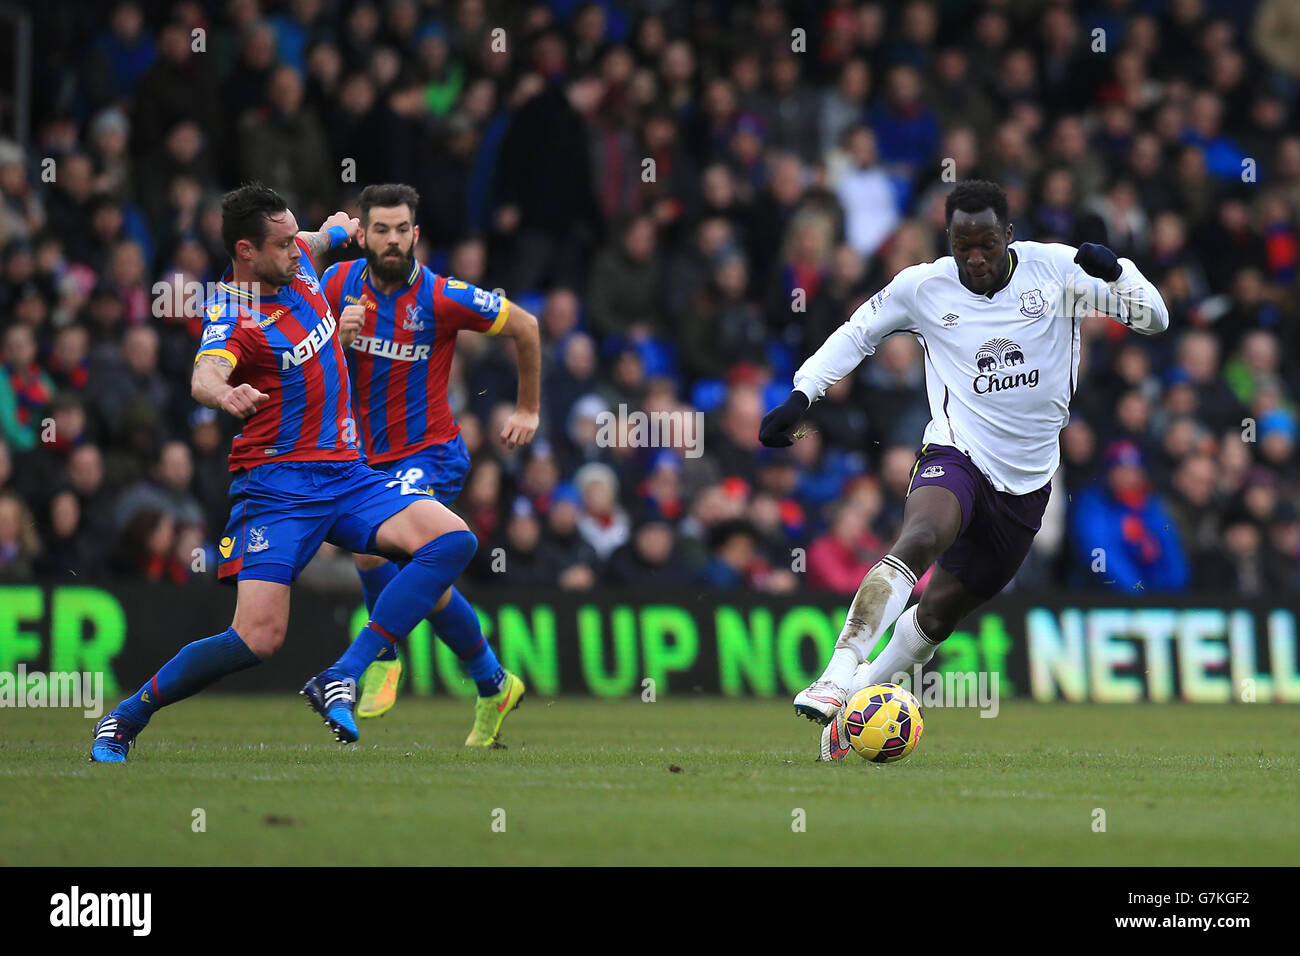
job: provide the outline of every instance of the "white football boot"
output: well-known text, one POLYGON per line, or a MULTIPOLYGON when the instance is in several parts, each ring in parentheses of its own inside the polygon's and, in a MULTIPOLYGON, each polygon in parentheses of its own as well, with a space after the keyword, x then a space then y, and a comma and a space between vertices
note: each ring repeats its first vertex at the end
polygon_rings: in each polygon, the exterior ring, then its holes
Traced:
POLYGON ((796 715, 800 715, 822 725, 828 724, 845 704, 848 696, 844 688, 830 680, 818 680, 796 695, 793 702, 796 715))
POLYGON ((848 740, 845 724, 845 709, 841 708, 836 714, 833 720, 826 724, 821 735, 819 761, 832 761, 844 759, 851 751, 851 746, 848 740))

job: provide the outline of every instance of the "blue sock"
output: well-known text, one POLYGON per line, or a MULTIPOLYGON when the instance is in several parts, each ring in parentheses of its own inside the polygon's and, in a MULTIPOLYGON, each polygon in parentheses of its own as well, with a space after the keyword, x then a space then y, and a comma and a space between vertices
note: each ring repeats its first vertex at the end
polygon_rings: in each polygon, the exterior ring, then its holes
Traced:
POLYGON ((228 674, 251 667, 262 662, 231 627, 219 634, 187 644, 132 696, 121 702, 113 711, 135 723, 146 724, 156 710, 191 696, 228 674))
POLYGON ((490 697, 500 692, 505 680, 505 673, 491 647, 482 633, 478 617, 469 603, 459 591, 453 587, 450 601, 444 609, 431 615, 429 619, 438 635, 460 658, 470 677, 474 679, 481 697, 490 697))
POLYGON ((398 573, 398 567, 393 561, 387 561, 377 567, 365 569, 358 568, 358 573, 362 584, 364 600, 368 613, 373 613, 375 604, 381 592, 398 573))
POLYGON ((332 669, 342 677, 357 680, 384 647, 407 635, 430 612, 443 593, 462 572, 477 550, 477 538, 467 530, 443 534, 419 549, 385 587, 377 600, 369 623, 332 669))
POLYGON ((371 620, 363 629, 341 657, 330 669, 342 678, 358 681, 368 666, 386 649, 394 646, 397 637, 388 635, 371 620))
MULTIPOLYGON (((397 564, 391 561, 387 561, 377 567, 368 569, 357 568, 363 589, 363 596, 368 613, 373 614, 375 604, 380 594, 390 581, 397 575, 399 570, 397 564)), ((381 660, 397 660, 397 643, 387 642, 376 659, 381 660)))

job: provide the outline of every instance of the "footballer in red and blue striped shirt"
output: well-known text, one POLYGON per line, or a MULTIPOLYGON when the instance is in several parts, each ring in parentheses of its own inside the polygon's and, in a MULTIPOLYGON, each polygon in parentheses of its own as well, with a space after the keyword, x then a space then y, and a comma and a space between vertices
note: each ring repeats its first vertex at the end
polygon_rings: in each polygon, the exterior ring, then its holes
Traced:
POLYGON ((232 443, 229 466, 232 473, 276 461, 351 461, 360 459, 355 423, 352 417, 347 363, 337 334, 337 319, 325 301, 304 239, 294 237, 301 254, 300 267, 289 284, 278 287, 273 294, 259 294, 232 283, 228 268, 215 293, 204 305, 205 321, 198 356, 221 356, 233 366, 230 385, 246 383, 268 396, 232 443))
MULTIPOLYGON (((359 234, 359 222, 342 212, 328 218, 320 231, 301 233, 284 199, 262 184, 250 183, 225 195, 222 205, 222 239, 232 259, 231 271, 206 306, 206 322, 192 378, 192 396, 207 407, 223 409, 246 424, 232 448, 231 516, 219 545, 221 576, 237 576, 238 596, 232 625, 222 633, 187 644, 138 690, 97 723, 90 756, 96 761, 121 762, 155 712, 271 655, 284 640, 289 618, 289 586, 325 540, 356 552, 371 552, 405 560, 372 610, 371 619, 337 662, 308 682, 301 692, 342 743, 357 740, 355 685, 378 654, 428 616, 476 551, 477 542, 461 518, 413 486, 362 463, 351 415, 351 391, 336 318, 323 297, 311 258, 359 234)), ((493 691, 484 711, 496 707, 492 736, 525 692, 521 681, 501 668, 480 634, 474 665, 492 674, 480 683, 493 691)))
MULTIPOLYGON (((540 345, 537 318, 499 294, 435 273, 416 260, 418 193, 406 184, 369 185, 360 195, 362 259, 332 265, 321 279, 329 306, 340 315, 342 341, 351 345, 348 354, 353 376, 353 392, 363 450, 371 466, 385 471, 449 504, 459 493, 469 470, 469 456, 447 400, 447 385, 457 334, 463 329, 515 339, 519 374, 517 407, 504 424, 501 438, 509 448, 530 442, 537 428, 540 381, 540 345)), ((358 716, 378 716, 393 706, 400 665, 395 649, 385 651, 362 677, 358 716)), ((371 608, 397 568, 371 555, 356 555, 367 606, 371 608)), ((432 619, 436 632, 462 657, 473 650, 466 643, 479 629, 454 618, 439 604, 432 619)), ((446 598, 458 608, 463 601, 453 587, 446 598)))
POLYGON ((364 323, 352 341, 349 355, 354 372, 354 388, 363 444, 369 462, 376 468, 407 457, 429 446, 453 441, 460 432, 447 402, 447 383, 457 334, 462 328, 497 336, 509 320, 512 304, 502 296, 437 274, 416 261, 390 293, 376 284, 369 261, 361 259, 329 266, 324 275, 326 298, 339 314, 350 304, 364 308, 364 323))

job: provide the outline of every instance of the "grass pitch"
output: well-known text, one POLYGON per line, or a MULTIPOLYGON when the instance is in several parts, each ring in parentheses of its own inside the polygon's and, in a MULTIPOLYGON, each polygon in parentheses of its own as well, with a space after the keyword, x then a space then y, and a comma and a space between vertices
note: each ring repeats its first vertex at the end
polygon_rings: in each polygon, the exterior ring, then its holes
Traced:
POLYGON ((362 742, 342 748, 294 695, 272 696, 202 695, 159 713, 125 766, 87 763, 92 721, 66 710, 0 710, 0 865, 516 864, 869 864, 1092 865, 1295 864, 1300 858, 1300 819, 1292 803, 1300 777, 1300 710, 1275 706, 1101 706, 1004 703, 998 718, 982 719, 975 710, 927 709, 924 738, 910 759, 876 766, 854 757, 834 765, 815 764, 816 727, 793 716, 788 702, 691 698, 644 702, 530 698, 505 726, 506 751, 469 751, 459 745, 471 724, 471 705, 458 701, 403 699, 385 718, 361 722, 362 742), (1097 809, 1105 811, 1105 832, 1094 832, 1097 809))

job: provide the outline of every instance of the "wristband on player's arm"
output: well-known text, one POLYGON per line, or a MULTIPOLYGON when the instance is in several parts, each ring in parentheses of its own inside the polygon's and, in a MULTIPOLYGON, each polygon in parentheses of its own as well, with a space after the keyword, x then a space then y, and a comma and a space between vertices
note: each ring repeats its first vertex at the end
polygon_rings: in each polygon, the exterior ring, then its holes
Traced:
POLYGON ((344 227, 337 225, 329 227, 326 232, 330 239, 330 249, 345 244, 351 239, 348 232, 344 227))
POLYGON ((796 389, 779 405, 765 415, 762 422, 759 436, 761 444, 768 447, 787 447, 793 443, 793 438, 787 434, 797 423, 810 406, 811 402, 806 394, 796 389))

